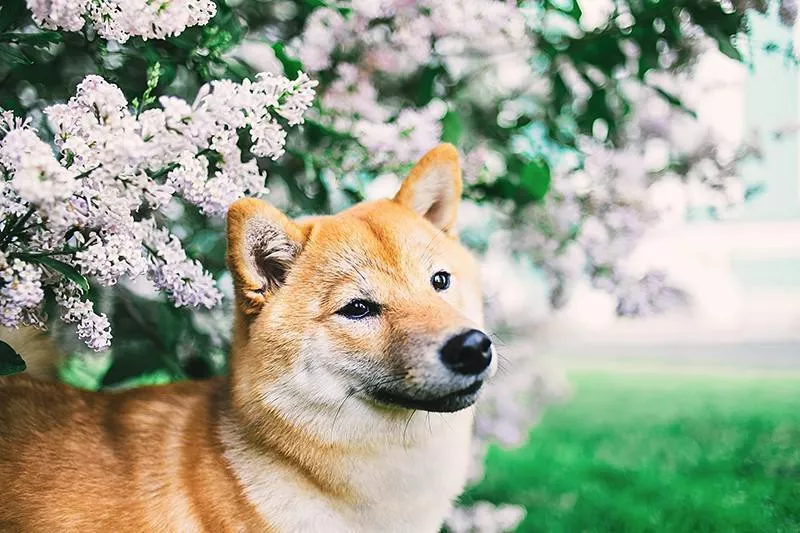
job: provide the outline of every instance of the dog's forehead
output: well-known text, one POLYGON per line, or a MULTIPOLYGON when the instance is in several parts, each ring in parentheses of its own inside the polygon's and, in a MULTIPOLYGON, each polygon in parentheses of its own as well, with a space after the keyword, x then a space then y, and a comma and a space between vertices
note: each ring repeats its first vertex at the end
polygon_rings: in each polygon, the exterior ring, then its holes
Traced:
POLYGON ((366 268, 393 269, 399 274, 410 267, 419 266, 426 268, 443 246, 448 247, 450 239, 420 217, 404 208, 388 201, 382 201, 359 205, 336 215, 313 220, 314 227, 307 244, 308 252, 316 258, 340 265, 344 268, 366 268))

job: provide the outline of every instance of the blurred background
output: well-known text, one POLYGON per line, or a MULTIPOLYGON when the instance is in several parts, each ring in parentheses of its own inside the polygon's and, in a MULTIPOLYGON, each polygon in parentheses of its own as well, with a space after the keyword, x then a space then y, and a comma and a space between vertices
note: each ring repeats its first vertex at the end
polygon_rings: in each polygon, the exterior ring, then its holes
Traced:
POLYGON ((77 110, 76 87, 88 74, 98 74, 122 92, 120 112, 137 127, 123 133, 146 144, 140 112, 166 113, 173 96, 203 109, 204 84, 226 79, 238 84, 262 71, 294 80, 301 71, 320 83, 302 123, 272 117, 286 133, 276 157, 261 157, 253 148, 253 126, 236 128, 235 161, 263 173, 268 191, 241 188, 223 199, 256 193, 292 215, 337 211, 363 199, 391 196, 417 157, 440 141, 452 142, 461 150, 466 188, 460 219, 461 237, 482 260, 487 319, 501 358, 500 371, 482 401, 476 425, 472 483, 445 526, 450 532, 800 531, 800 73, 795 42, 798 6, 794 0, 430 0, 276 1, 246 0, 99 1, 95 3, 5 0, 0 8, 0 103, 54 148, 59 164, 88 179, 101 161, 130 156, 123 171, 176 190, 158 207, 145 193, 130 206, 132 225, 145 218, 175 236, 185 260, 199 264, 222 296, 217 305, 184 306, 162 285, 164 264, 146 267, 146 275, 120 266, 152 251, 118 251, 119 228, 99 218, 52 237, 46 204, 25 198, 15 178, 23 173, 4 159, 0 245, 0 323, 10 328, 27 323, 45 325, 66 353, 57 378, 88 390, 140 386, 224 374, 229 340, 231 286, 224 264, 223 220, 208 200, 229 161, 210 140, 199 146, 206 159, 195 197, 176 185, 174 160, 153 167, 104 140, 116 125, 101 121, 78 161, 62 144, 68 136, 87 140, 48 117, 48 106, 68 101, 77 110), (90 313, 77 320, 54 294, 62 283, 84 286, 90 313), (78 234, 95 247, 92 258, 58 250, 78 234), (46 240, 17 224, 28 208, 46 240), (97 273, 98 256, 121 273, 112 282, 97 273), (42 292, 36 301, 18 298, 22 281, 42 292), (15 259, 34 267, 23 280, 15 259))
MULTIPOLYGON (((535 338, 541 366, 565 379, 565 391, 556 404, 548 407, 526 445, 516 451, 491 450, 485 481, 470 493, 470 497, 523 504, 528 511, 519 531, 798 531, 800 407, 800 178, 795 124, 798 118, 798 72, 794 58, 759 46, 780 37, 790 42, 797 29, 764 17, 753 17, 749 32, 754 50, 751 64, 742 64, 713 49, 702 53, 691 77, 697 117, 720 137, 738 144, 758 136, 759 158, 742 166, 737 174, 747 182, 764 184, 755 195, 719 216, 691 208, 650 228, 629 258, 639 267, 661 269, 686 291, 690 303, 680 311, 632 320, 616 313, 616 300, 585 281, 578 282, 569 304, 547 316, 535 338)), ((683 207, 690 204, 690 190, 667 200, 683 207)), ((585 2, 584 15, 592 8, 585 2)))

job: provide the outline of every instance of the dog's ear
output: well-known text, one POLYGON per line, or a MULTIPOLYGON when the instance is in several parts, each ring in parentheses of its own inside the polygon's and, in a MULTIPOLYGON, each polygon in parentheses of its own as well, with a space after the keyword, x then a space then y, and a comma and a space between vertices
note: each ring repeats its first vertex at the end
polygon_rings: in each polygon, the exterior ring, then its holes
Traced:
POLYGON ((227 263, 233 277, 236 294, 244 313, 253 313, 259 310, 271 293, 281 286, 289 269, 304 245, 306 237, 302 230, 280 211, 263 201, 251 198, 243 198, 233 203, 228 210, 227 221, 227 263))
POLYGON ((458 152, 452 144, 441 144, 424 155, 410 172, 393 200, 418 213, 444 232, 454 236, 456 231, 456 221, 462 190, 462 180, 458 152))

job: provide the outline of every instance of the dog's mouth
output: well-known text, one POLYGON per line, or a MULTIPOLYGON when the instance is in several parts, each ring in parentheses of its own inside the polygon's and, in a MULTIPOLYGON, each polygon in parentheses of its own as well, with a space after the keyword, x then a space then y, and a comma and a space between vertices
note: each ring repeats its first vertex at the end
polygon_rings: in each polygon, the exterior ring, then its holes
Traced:
POLYGON ((474 403, 483 384, 483 380, 477 380, 468 387, 440 396, 432 398, 416 398, 406 394, 382 389, 373 389, 370 395, 372 399, 381 404, 419 410, 435 412, 455 412, 470 406, 474 403))

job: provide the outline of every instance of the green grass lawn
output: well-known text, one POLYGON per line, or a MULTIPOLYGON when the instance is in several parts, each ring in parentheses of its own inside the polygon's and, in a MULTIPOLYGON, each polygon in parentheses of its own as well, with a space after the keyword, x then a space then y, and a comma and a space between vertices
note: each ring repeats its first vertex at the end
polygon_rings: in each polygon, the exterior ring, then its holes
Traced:
POLYGON ((748 377, 744 374, 723 376, 671 373, 624 374, 596 371, 573 371, 574 397, 567 403, 550 407, 540 425, 532 431, 529 445, 513 451, 491 449, 485 480, 464 498, 523 504, 529 512, 519 532, 637 532, 641 531, 732 532, 800 532, 800 379, 788 377, 748 377))

